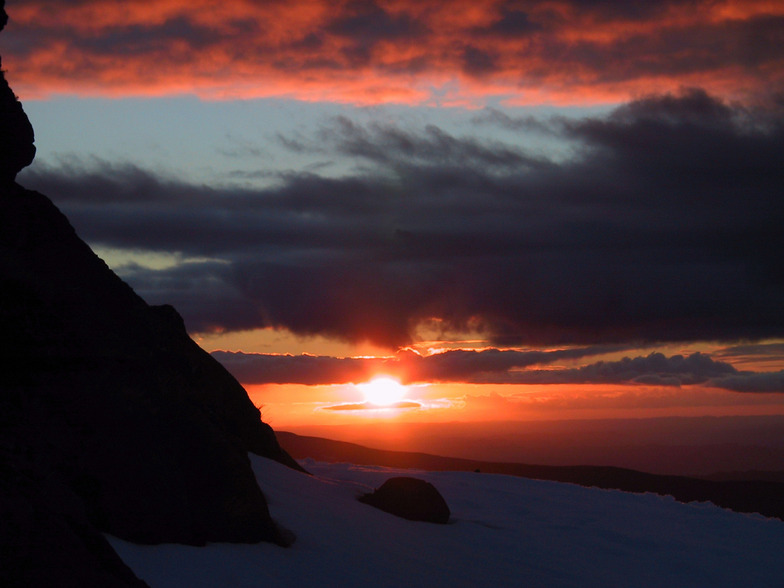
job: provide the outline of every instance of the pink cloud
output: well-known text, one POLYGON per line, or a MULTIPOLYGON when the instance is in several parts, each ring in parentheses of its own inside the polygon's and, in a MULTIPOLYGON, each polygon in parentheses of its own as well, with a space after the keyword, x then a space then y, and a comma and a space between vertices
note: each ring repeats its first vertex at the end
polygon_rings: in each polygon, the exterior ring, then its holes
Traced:
POLYGON ((8 28, 4 56, 10 66, 15 89, 25 98, 63 92, 90 95, 168 95, 189 92, 210 99, 276 96, 357 103, 429 103, 446 87, 458 88, 457 96, 446 100, 463 104, 480 103, 489 95, 501 95, 513 102, 616 102, 641 93, 672 90, 685 85, 698 85, 721 95, 762 91, 783 81, 784 46, 780 41, 784 7, 778 2, 633 2, 633 8, 619 3, 525 2, 518 9, 500 0, 452 2, 392 0, 373 2, 224 2, 153 0, 143 3, 119 3, 106 0, 27 0, 9 5, 12 25, 8 28))

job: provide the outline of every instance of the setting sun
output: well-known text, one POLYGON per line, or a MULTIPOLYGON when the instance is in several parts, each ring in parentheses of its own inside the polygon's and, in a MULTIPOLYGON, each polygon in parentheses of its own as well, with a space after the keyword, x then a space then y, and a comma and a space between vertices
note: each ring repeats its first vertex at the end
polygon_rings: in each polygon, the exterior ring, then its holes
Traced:
POLYGON ((394 379, 389 377, 377 377, 370 381, 356 386, 362 393, 368 403, 377 406, 390 406, 403 400, 406 394, 407 388, 394 379))

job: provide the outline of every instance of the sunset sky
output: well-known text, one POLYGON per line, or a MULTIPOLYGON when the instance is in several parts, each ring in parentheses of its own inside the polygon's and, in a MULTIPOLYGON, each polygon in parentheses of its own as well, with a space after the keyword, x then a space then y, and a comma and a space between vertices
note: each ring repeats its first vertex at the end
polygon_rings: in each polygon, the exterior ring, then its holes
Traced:
POLYGON ((0 37, 3 66, 35 129, 38 155, 17 181, 52 198, 95 251, 151 304, 170 303, 180 311, 192 336, 239 378, 273 427, 354 422, 378 418, 424 422, 683 415, 784 414, 784 3, 775 0, 333 1, 222 0, 7 0, 10 22, 0 37), (379 388, 362 384, 385 375, 390 408, 368 409, 379 388))

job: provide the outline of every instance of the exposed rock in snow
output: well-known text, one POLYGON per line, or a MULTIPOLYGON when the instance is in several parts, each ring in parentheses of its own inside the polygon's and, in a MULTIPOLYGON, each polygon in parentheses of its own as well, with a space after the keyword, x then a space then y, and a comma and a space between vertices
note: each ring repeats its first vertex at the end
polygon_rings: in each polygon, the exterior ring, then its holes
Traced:
POLYGON ((450 513, 449 507, 437 489, 431 483, 415 478, 402 476, 390 478, 373 492, 360 496, 359 501, 408 520, 429 522, 445 524, 449 521, 450 513))
POLYGON ((738 586, 777 587, 784 585, 784 570, 779 562, 784 548, 784 521, 736 513, 707 504, 684 504, 652 494, 642 495, 501 475, 466 472, 425 472, 346 464, 303 463, 313 476, 304 475, 266 459, 251 458, 274 519, 297 533, 297 543, 285 550, 270 544, 246 545, 211 544, 203 548, 176 545, 142 546, 110 538, 110 542, 128 565, 153 588, 262 587, 295 588, 317 584, 350 588, 411 586, 567 588, 662 588, 734 588, 738 586), (435 484, 450 506, 452 515, 449 525, 435 525, 392 517, 355 500, 390 477, 414 476, 435 484))

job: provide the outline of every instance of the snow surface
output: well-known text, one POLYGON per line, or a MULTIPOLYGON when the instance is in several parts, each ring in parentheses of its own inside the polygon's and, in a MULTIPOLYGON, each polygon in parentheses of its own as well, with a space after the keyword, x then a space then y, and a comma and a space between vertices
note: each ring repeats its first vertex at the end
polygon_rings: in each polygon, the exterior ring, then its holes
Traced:
POLYGON ((267 459, 251 456, 256 476, 277 522, 297 535, 297 541, 287 549, 268 544, 210 544, 204 547, 174 545, 142 546, 107 537, 120 556, 150 587, 306 587, 310 586, 363 587, 625 587, 784 587, 784 521, 739 514, 707 504, 683 504, 652 494, 640 495, 509 476, 466 472, 431 472, 302 461, 314 477, 299 473, 267 459), (397 475, 412 475, 435 484, 453 511, 449 525, 405 521, 359 502, 355 498, 397 475))

